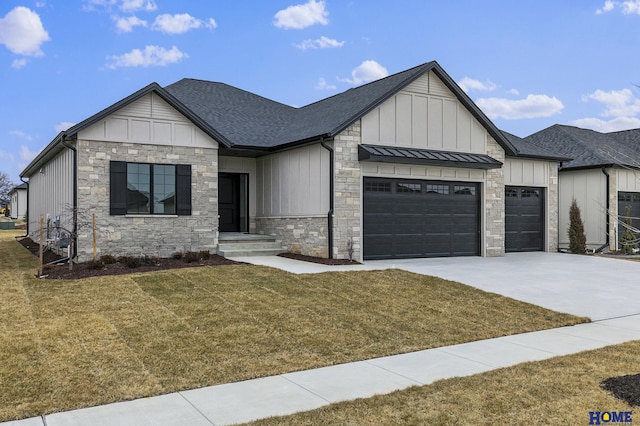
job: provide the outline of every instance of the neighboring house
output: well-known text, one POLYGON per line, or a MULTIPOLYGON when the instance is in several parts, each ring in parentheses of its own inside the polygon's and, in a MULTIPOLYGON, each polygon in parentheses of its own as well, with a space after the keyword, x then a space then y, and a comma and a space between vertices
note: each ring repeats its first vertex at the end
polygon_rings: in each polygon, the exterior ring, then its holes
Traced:
POLYGON ((27 210, 27 183, 23 183, 13 188, 9 193, 10 199, 10 217, 15 220, 20 219, 26 218, 27 210))
POLYGON ((362 259, 472 255, 501 257, 506 251, 557 250, 557 169, 562 158, 533 148, 500 132, 436 62, 430 62, 296 109, 222 83, 185 79, 163 88, 155 82, 58 135, 21 174, 29 179, 29 226, 32 234, 41 214, 76 226, 78 257, 86 260, 92 251, 92 234, 86 225, 88 213, 96 214, 99 253, 168 256, 177 250, 217 250, 220 233, 243 232, 273 235, 290 251, 317 256, 362 259))
MULTIPOLYGON (((581 210, 581 216, 584 222, 588 248, 592 250, 617 249, 623 231, 619 221, 627 214, 627 205, 631 217, 640 218, 640 129, 605 133, 563 125, 554 125, 523 139, 527 144, 545 148, 554 152, 558 155, 574 159, 562 163, 559 172, 559 246, 566 249, 569 245, 569 209, 571 202, 575 198, 581 210)), ((635 228, 640 227, 640 220, 634 219, 635 228)))

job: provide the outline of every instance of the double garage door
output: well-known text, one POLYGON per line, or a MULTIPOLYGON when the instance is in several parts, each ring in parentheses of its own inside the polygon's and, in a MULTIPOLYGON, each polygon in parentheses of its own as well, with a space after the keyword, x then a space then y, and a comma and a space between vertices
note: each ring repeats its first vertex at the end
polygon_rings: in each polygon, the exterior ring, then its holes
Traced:
MULTIPOLYGON (((476 256, 480 254, 480 188, 479 183, 439 181, 427 181, 365 177, 363 192, 363 259, 463 256, 476 256)), ((526 251, 543 250, 543 216, 544 190, 540 188, 507 187, 505 200, 506 224, 506 251, 526 251)))
POLYGON ((365 259, 459 256, 470 256, 479 255, 480 251, 479 213, 480 201, 479 184, 463 182, 426 181, 364 177, 363 194, 363 255, 365 259))

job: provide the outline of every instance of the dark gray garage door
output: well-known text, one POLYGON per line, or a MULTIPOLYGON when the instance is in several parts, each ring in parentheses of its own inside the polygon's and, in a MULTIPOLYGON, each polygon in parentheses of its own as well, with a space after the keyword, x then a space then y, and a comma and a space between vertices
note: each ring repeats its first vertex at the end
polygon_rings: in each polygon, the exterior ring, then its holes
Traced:
POLYGON ((409 180, 364 177, 363 199, 363 255, 365 259, 409 258, 417 257, 467 256, 479 255, 479 185, 474 183, 409 180))
MULTIPOLYGON (((621 222, 624 218, 628 216, 632 218, 640 218, 640 193, 628 192, 618 192, 618 213, 621 222), (629 207, 629 213, 627 213, 627 207, 629 207)), ((618 228, 618 239, 620 242, 625 231, 621 223, 618 228)), ((632 226, 636 228, 640 228, 640 219, 632 219, 632 226)))
POLYGON ((505 252, 543 251, 544 242, 544 188, 506 186, 505 191, 505 252))

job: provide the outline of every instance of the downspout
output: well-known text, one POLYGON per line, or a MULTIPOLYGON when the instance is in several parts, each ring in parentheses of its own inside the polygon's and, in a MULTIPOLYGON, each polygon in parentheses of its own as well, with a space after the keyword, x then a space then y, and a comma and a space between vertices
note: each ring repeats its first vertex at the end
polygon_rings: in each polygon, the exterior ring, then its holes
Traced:
POLYGON ((73 251, 69 253, 69 257, 70 261, 76 257, 77 253, 77 234, 78 226, 77 222, 78 216, 78 186, 77 182, 78 174, 77 153, 77 149, 75 146, 68 144, 65 140, 66 135, 64 132, 61 136, 61 142, 63 146, 69 149, 73 152, 73 228, 72 233, 73 247, 73 251))
POLYGON ((320 142, 322 147, 329 151, 329 180, 330 200, 329 210, 327 215, 328 225, 327 240, 328 238, 328 258, 333 260, 333 226, 334 204, 334 153, 333 149, 325 143, 324 137, 321 137, 320 142))
POLYGON ((610 174, 607 172, 605 167, 602 167, 601 171, 606 177, 606 240, 605 244, 595 250, 594 249, 594 253, 598 253, 610 245, 610 174))

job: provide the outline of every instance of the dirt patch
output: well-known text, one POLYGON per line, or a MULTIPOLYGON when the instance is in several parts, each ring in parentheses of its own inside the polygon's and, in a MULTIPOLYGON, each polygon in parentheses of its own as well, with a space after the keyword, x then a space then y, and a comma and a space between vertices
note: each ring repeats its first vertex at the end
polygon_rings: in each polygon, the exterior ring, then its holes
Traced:
POLYGON ((640 406, 640 374, 633 375, 628 375, 608 378, 601 383, 601 387, 605 390, 613 394, 613 396, 626 402, 632 406, 640 406))
POLYGON ((361 263, 355 261, 351 261, 347 259, 335 259, 323 258, 292 253, 282 253, 277 256, 298 260, 315 263, 327 265, 357 265, 361 263))
MULTIPOLYGON (((216 254, 212 254, 198 258, 194 261, 189 261, 185 258, 155 258, 149 259, 130 258, 112 263, 106 264, 91 261, 73 264, 73 269, 69 271, 69 265, 66 263, 54 265, 45 265, 51 262, 62 259, 62 257, 49 250, 43 252, 45 266, 43 278, 52 279, 76 279, 99 276, 130 274, 136 272, 145 272, 189 267, 235 265, 245 264, 230 260, 216 254), (136 267, 131 267, 134 263, 136 267)), ((28 237, 18 241, 36 256, 39 256, 39 245, 28 237)))

